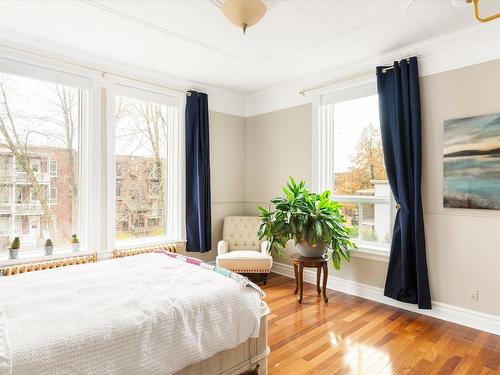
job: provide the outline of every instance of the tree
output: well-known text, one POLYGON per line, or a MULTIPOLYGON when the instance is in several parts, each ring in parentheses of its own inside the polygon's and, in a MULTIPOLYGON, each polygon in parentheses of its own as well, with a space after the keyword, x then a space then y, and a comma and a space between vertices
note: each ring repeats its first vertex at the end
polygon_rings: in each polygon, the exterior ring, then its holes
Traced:
POLYGON ((121 196, 117 206, 116 215, 117 223, 125 222, 130 223, 145 219, 145 213, 154 209, 160 210, 158 227, 164 227, 163 207, 165 202, 164 159, 163 159, 168 125, 164 106, 156 103, 133 99, 119 97, 117 101, 116 124, 116 136, 122 155, 117 155, 117 167, 127 171, 121 175, 118 188, 121 192, 121 196))
POLYGON ((47 105, 47 109, 48 113, 39 117, 40 121, 49 123, 56 127, 53 132, 45 132, 45 136, 51 144, 58 145, 63 148, 68 160, 69 169, 68 173, 69 191, 71 202, 71 224, 76 223, 78 196, 77 167, 77 155, 75 149, 78 138, 78 122, 79 92, 73 88, 61 85, 55 84, 43 98, 43 100, 47 105))
POLYGON ((380 134, 380 129, 372 123, 369 123, 363 130, 361 137, 355 147, 353 156, 351 159, 351 166, 348 172, 344 173, 340 173, 336 175, 336 194, 356 194, 359 190, 371 188, 372 186, 371 180, 386 180, 387 177, 385 169, 381 139, 380 134))
POLYGON ((36 198, 40 203, 47 225, 50 235, 53 236, 53 222, 48 202, 46 190, 41 186, 35 173, 30 163, 29 156, 29 142, 30 136, 38 133, 37 126, 30 126, 18 127, 16 123, 16 118, 10 107, 9 98, 6 85, 7 78, 4 76, 0 76, 0 133, 7 147, 14 156, 17 162, 26 174, 27 178, 30 183, 36 198))

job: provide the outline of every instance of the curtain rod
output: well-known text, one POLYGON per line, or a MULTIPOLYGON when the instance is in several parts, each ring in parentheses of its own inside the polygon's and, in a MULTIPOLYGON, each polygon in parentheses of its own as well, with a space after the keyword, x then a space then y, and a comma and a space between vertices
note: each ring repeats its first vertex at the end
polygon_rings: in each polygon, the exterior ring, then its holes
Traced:
POLYGON ((104 71, 85 64, 81 64, 45 55, 41 53, 30 51, 15 47, 3 44, 0 44, 0 48, 1 47, 39 57, 61 63, 85 69, 93 71, 99 73, 103 77, 107 76, 106 75, 128 80, 165 89, 185 94, 190 97, 192 90, 184 90, 155 83, 143 80, 137 78, 129 77, 119 74, 104 71))
MULTIPOLYGON (((348 82, 356 79, 361 78, 369 77, 375 75, 375 71, 371 70, 360 73, 354 74, 335 80, 324 83, 318 86, 312 87, 299 91, 299 95, 305 96, 309 92, 314 91, 334 85, 341 83, 348 82)), ((382 73, 386 73, 389 70, 393 69, 394 65, 382 66, 382 73)), ((409 63, 409 59, 402 59, 407 63, 409 63)))

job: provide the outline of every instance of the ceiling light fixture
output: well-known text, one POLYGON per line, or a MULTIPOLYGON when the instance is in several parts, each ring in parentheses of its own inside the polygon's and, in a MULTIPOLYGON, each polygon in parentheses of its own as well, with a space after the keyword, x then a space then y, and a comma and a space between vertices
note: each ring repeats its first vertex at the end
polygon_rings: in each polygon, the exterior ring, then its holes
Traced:
POLYGON ((242 28, 244 34, 246 33, 246 29, 254 25, 263 18, 267 11, 267 4, 262 0, 211 0, 214 4, 221 8, 224 14, 228 20, 237 26, 242 28))
POLYGON ((467 3, 473 3, 474 7, 474 12, 476 20, 483 23, 487 22, 500 18, 500 13, 498 13, 494 15, 486 17, 481 17, 479 14, 479 0, 466 0, 467 3))

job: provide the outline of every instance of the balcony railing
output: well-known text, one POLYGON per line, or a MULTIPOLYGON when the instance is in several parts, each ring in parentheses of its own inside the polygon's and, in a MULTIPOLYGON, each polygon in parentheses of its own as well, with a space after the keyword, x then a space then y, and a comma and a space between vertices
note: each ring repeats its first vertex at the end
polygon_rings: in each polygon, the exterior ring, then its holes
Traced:
POLYGON ((0 206, 0 213, 3 214, 43 214, 43 209, 40 203, 19 204, 19 203, 14 204, 8 203, 2 203, 0 206))
POLYGON ((12 209, 12 205, 9 203, 1 203, 0 206, 0 214, 2 214, 11 213, 12 209))
MULTIPOLYGON (((30 181, 26 172, 20 171, 16 171, 14 175, 11 171, 0 171, 0 182, 12 182, 14 176, 15 182, 25 183, 29 183, 30 181)), ((36 172, 35 176, 38 182, 42 184, 48 184, 50 181, 50 174, 46 173, 36 172)))
MULTIPOLYGON (((34 173, 36 178, 39 183, 49 183, 50 181, 50 175, 51 174, 47 173, 35 172, 37 173, 34 173)), ((28 174, 25 172, 20 171, 16 171, 16 182, 29 182, 28 174)))
POLYGON ((157 218, 161 217, 162 213, 162 210, 160 209, 154 208, 149 211, 149 218, 157 218))
MULTIPOLYGON (((385 240, 381 238, 377 240, 366 238, 365 239, 363 229, 367 227, 374 227, 371 229, 384 228, 380 231, 385 233, 389 237, 392 231, 392 224, 394 220, 395 209, 394 208, 394 201, 392 196, 373 196, 351 195, 333 195, 332 199, 341 203, 346 203, 346 208, 350 205, 356 206, 357 216, 356 222, 357 230, 357 236, 353 239, 359 243, 382 242, 384 244, 385 240)), ((379 233, 379 235, 384 234, 384 233, 379 233)))

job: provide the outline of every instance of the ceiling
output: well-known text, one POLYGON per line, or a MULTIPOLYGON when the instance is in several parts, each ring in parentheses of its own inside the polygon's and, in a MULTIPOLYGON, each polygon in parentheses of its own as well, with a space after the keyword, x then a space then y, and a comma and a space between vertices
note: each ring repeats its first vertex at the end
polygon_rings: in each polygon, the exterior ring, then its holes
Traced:
MULTIPOLYGON (((0 28, 40 38, 51 42, 209 85, 221 87, 244 93, 253 93, 275 85, 299 79, 405 46, 472 26, 481 27, 473 18, 472 7, 463 0, 274 0, 263 20, 244 34, 224 17, 220 9, 208 0, 185 0, 141 1, 121 0, 7 1, 0 1, 0 28)), ((500 0, 481 0, 481 12, 486 14, 500 12, 500 0)))

